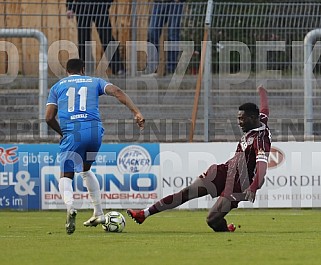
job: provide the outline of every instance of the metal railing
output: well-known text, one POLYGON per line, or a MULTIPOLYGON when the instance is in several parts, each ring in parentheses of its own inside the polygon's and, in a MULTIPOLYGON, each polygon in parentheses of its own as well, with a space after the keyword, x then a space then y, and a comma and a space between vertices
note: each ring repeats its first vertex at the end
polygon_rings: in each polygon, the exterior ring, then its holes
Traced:
MULTIPOLYGON (((321 107, 319 83, 320 61, 320 50, 318 44, 311 55, 312 75, 310 80, 311 94, 307 97, 304 93, 304 38, 308 32, 321 27, 321 3, 253 3, 213 2, 213 10, 209 35, 211 54, 206 56, 211 71, 203 74, 212 76, 204 78, 211 89, 206 92, 202 87, 199 112, 196 122, 196 139, 213 141, 237 139, 238 131, 232 123, 238 105, 247 100, 257 102, 255 87, 260 83, 265 83, 270 93, 272 131, 275 140, 304 140, 304 128, 307 128, 305 119, 309 120, 309 133, 314 137, 321 135, 321 107), (303 110, 310 107, 308 114, 303 110)), ((168 59, 168 27, 163 28, 159 49, 159 63, 157 69, 158 76, 141 86, 137 80, 146 72, 148 52, 148 32, 153 3, 136 1, 126 3, 114 1, 109 8, 109 16, 115 45, 109 45, 105 54, 98 34, 96 24, 92 24, 92 42, 88 44, 91 48, 94 70, 93 75, 109 78, 127 91, 136 95, 147 86, 157 98, 153 106, 162 110, 153 112, 148 118, 154 121, 165 118, 172 121, 183 120, 189 126, 192 112, 182 111, 167 111, 163 109, 164 104, 173 104, 173 98, 162 96, 170 91, 176 92, 175 106, 192 110, 193 98, 186 91, 193 93, 199 70, 207 2, 184 2, 180 25, 180 41, 185 43, 180 47, 188 47, 190 56, 179 64, 176 70, 178 75, 166 75, 166 66, 168 59), (120 59, 117 63, 124 63, 127 72, 127 76, 117 77, 108 66, 110 59, 109 51, 114 51, 118 44, 120 59)), ((18 2, 8 0, 0 3, 0 28, 7 30, 18 28, 25 30, 33 29, 43 33, 48 38, 48 86, 66 74, 64 67, 68 58, 78 56, 78 37, 77 17, 67 18, 65 1, 18 2)), ((19 82, 16 86, 14 81, 10 85, 10 89, 30 87, 33 79, 39 75, 39 46, 31 39, 8 37, 0 37, 5 49, 0 52, 0 74, 3 79, 12 69, 10 64, 14 63, 19 82), (17 57, 10 57, 10 44, 15 46, 18 52, 17 62, 11 62, 17 57)), ((142 108, 147 108, 143 102, 148 102, 148 99, 140 99, 142 108)), ((128 119, 120 113, 114 119, 128 119)), ((178 136, 170 137, 170 141, 184 138, 178 136)), ((4 90, 9 86, 0 84, 0 89, 4 90)), ((6 120, 6 112, 0 119, 6 120)))
MULTIPOLYGON (((39 53, 38 57, 39 59, 39 79, 38 83, 39 89, 39 121, 45 121, 45 108, 47 100, 48 76, 48 59, 47 57, 48 53, 47 48, 48 50, 48 45, 46 36, 41 32, 37 30, 31 29, 0 29, 0 37, 6 37, 13 38, 11 37, 26 38, 36 38, 39 42, 39 53)), ((47 125, 43 122, 39 122, 39 133, 41 138, 47 137, 48 133, 47 125)), ((9 80, 5 80, 9 75, 5 75, 0 81, 0 84, 6 84, 12 81, 11 79, 16 77, 9 76, 9 80)))

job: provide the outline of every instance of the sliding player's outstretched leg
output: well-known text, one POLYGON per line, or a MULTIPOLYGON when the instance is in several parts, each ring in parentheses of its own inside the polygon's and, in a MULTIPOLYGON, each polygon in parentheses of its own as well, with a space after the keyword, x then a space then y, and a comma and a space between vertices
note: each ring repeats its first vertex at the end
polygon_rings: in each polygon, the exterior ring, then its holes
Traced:
POLYGON ((208 194, 207 189, 197 180, 187 187, 176 193, 167 196, 163 198, 148 208, 143 210, 139 210, 127 209, 127 213, 136 223, 141 224, 145 221, 147 217, 158 213, 163 211, 175 208, 192 199, 198 198, 204 196, 208 194))

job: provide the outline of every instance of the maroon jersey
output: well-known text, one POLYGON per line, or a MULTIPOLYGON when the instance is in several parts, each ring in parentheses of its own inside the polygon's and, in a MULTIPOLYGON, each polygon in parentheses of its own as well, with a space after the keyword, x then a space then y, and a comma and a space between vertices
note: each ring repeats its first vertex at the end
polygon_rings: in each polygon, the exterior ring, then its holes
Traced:
POLYGON ((245 133, 241 138, 239 142, 234 156, 224 164, 214 164, 209 167, 207 171, 200 176, 195 182, 195 186, 200 185, 206 187, 207 192, 213 197, 219 195, 231 199, 232 203, 232 208, 237 207, 239 201, 245 200, 246 193, 244 193, 245 190, 249 190, 254 193, 260 188, 263 182, 267 167, 268 157, 271 146, 271 136, 270 131, 267 125, 269 113, 268 102, 266 91, 263 89, 259 89, 260 101, 260 126, 245 133))
POLYGON ((226 185, 224 193, 229 194, 235 192, 241 192, 245 190, 252 183, 256 168, 256 163, 259 161, 268 163, 268 155, 270 151, 271 143, 271 134, 269 129, 267 125, 268 117, 265 113, 260 113, 260 118, 261 126, 257 128, 251 130, 245 133, 241 138, 239 142, 234 156, 224 164, 227 166, 227 180, 226 184, 230 184, 231 185, 226 185))

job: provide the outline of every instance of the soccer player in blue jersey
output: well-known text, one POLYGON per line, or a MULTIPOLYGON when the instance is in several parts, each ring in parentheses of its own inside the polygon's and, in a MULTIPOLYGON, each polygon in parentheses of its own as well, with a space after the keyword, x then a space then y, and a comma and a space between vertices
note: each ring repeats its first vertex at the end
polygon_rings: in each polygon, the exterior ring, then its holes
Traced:
POLYGON ((62 79, 52 86, 48 98, 46 112, 46 121, 48 125, 61 136, 60 147, 60 169, 61 173, 59 183, 59 189, 67 209, 66 230, 67 234, 72 234, 75 230, 75 223, 77 212, 74 206, 72 181, 76 172, 79 172, 87 188, 94 207, 94 212, 92 217, 88 220, 84 222, 84 226, 91 227, 105 222, 105 219, 101 203, 101 196, 99 183, 95 175, 91 170, 91 166, 94 161, 101 145, 104 131, 100 118, 98 98, 102 95, 107 95, 114 96, 118 101, 126 106, 133 114, 137 124, 143 130, 145 121, 143 116, 140 111, 127 94, 118 87, 102 79, 88 76, 84 76, 84 62, 80 59, 70 59, 67 63, 67 71, 68 77, 62 79))

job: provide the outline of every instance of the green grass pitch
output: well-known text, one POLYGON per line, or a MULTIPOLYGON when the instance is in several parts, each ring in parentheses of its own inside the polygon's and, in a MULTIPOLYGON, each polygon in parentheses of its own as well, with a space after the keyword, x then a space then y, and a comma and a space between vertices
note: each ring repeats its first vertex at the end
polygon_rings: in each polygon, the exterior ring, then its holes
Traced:
POLYGON ((122 265, 131 264, 136 265, 205 264, 238 264, 283 265, 321 264, 321 210, 283 209, 276 210, 238 209, 231 212, 227 217, 228 221, 240 226, 234 233, 215 233, 210 230, 205 222, 207 211, 203 210, 192 211, 174 210, 161 213, 150 218, 141 225, 135 223, 122 211, 126 219, 126 227, 122 233, 105 233, 101 227, 91 228, 83 227, 82 222, 88 219, 92 212, 87 210, 78 211, 76 232, 72 235, 67 235, 64 228, 65 216, 65 211, 18 212, 6 211, 0 212, 0 264, 19 265, 23 264, 38 265, 65 265, 99 264, 122 265))

